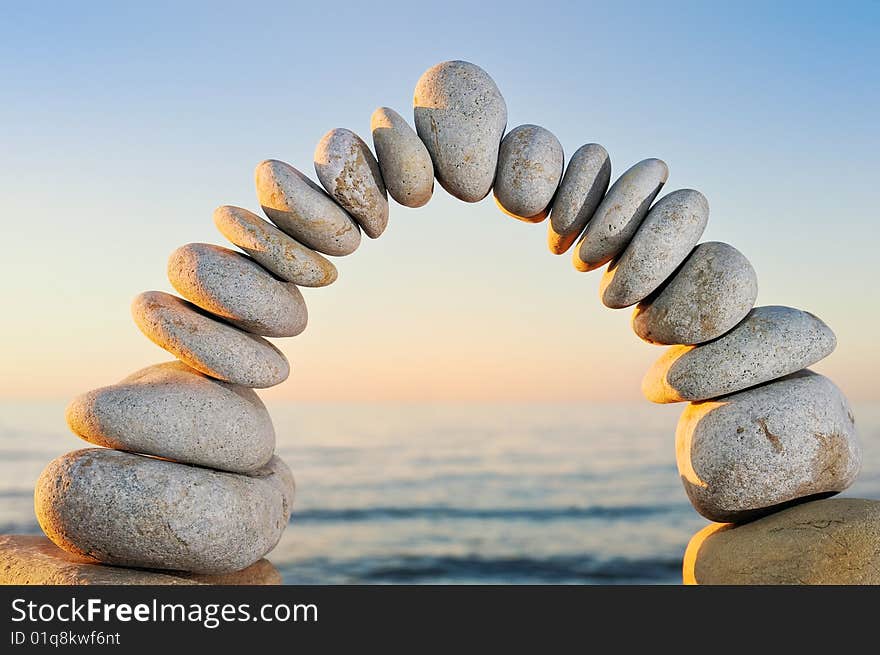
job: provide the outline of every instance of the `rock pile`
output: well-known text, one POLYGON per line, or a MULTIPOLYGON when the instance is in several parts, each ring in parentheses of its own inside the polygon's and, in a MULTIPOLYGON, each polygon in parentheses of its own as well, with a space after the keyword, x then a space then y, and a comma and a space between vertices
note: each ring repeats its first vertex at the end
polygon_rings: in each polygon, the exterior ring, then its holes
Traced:
POLYGON ((264 337, 294 337, 306 328, 307 310, 298 286, 320 287, 334 282, 338 271, 326 256, 346 256, 359 247, 362 231, 375 240, 388 225, 388 194, 401 205, 419 207, 430 201, 435 176, 446 191, 465 202, 477 202, 494 190, 495 203, 508 215, 533 224, 549 216, 548 247, 556 255, 572 249, 573 266, 582 272, 608 265, 600 285, 600 300, 611 309, 635 306, 631 327, 646 342, 671 345, 644 377, 643 394, 655 403, 689 401, 677 428, 676 453, 680 475, 695 509, 711 521, 738 523, 773 514, 742 527, 714 527, 689 549, 685 578, 691 582, 876 582, 877 508, 866 501, 821 501, 774 513, 793 504, 842 491, 854 481, 860 461, 853 416, 844 397, 831 381, 806 369, 832 352, 836 343, 832 330, 813 314, 789 307, 753 307, 758 292, 755 271, 738 249, 721 242, 699 242, 709 217, 709 202, 698 190, 679 189, 657 199, 668 177, 667 163, 652 157, 633 164, 612 183, 610 155, 594 142, 577 148, 566 169, 562 145, 549 130, 524 124, 507 131, 507 106, 494 80, 477 65, 452 60, 432 67, 419 78, 414 95, 415 131, 392 108, 378 108, 370 120, 376 156, 355 132, 334 128, 320 140, 313 156, 319 185, 284 161, 266 160, 255 168, 258 202, 274 226, 246 209, 226 206, 215 210, 214 224, 241 252, 201 243, 184 245, 170 256, 167 277, 183 298, 154 290, 139 295, 132 304, 133 319, 146 336, 180 360, 145 368, 115 385, 86 393, 72 402, 66 415, 73 432, 101 448, 71 452, 48 465, 37 485, 35 501, 39 523, 53 542, 76 557, 120 566, 210 574, 249 569, 274 547, 289 519, 294 487, 290 471, 274 454, 274 432, 268 414, 254 390, 282 383, 290 373, 286 357, 264 337), (864 556, 843 568, 823 563, 839 554, 831 542, 810 541, 815 533, 857 544, 864 556), (802 522, 831 525, 795 535, 802 522))

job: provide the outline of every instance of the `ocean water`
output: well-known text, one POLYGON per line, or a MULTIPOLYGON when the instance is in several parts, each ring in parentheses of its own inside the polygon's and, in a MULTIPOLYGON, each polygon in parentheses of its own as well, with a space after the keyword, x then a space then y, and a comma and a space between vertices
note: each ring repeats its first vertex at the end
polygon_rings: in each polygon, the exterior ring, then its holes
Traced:
MULTIPOLYGON (((681 560, 688 538, 707 523, 688 504, 674 464, 674 428, 682 406, 622 405, 413 405, 299 404, 269 403, 278 436, 278 452, 293 469, 298 487, 291 523, 270 558, 290 584, 361 583, 522 583, 665 584, 681 582, 681 560)), ((67 451, 88 446, 66 430, 62 403, 22 403, 0 402, 0 533, 39 533, 32 506, 32 486, 47 461, 67 451)), ((854 407, 863 447, 863 473, 847 495, 880 498, 880 405, 854 407)))

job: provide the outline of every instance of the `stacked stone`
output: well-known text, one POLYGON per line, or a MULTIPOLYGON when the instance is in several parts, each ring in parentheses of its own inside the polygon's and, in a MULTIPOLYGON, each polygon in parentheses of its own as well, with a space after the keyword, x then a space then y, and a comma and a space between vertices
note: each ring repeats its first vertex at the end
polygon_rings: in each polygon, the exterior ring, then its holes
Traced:
MULTIPOLYGON (((519 125, 501 138, 506 126, 506 106, 495 84, 484 71, 466 62, 445 62, 424 73, 415 90, 415 117, 418 133, 428 147, 439 181, 449 193, 468 202, 479 201, 493 188, 496 203, 508 215, 527 222, 540 222, 549 215, 548 246, 557 255, 573 247, 573 265, 581 272, 607 266, 600 285, 600 300, 611 309, 635 306, 632 322, 634 333, 649 343, 671 346, 650 369, 643 381, 644 396, 657 403, 689 401, 676 430, 676 456, 684 487, 696 511, 717 524, 694 539, 708 544, 709 533, 723 535, 728 548, 702 549, 692 544, 685 562, 685 581, 700 581, 694 570, 712 571, 703 581, 717 583, 824 581, 879 581, 875 528, 859 539, 867 520, 880 514, 880 504, 857 500, 850 527, 865 556, 848 567, 828 567, 824 575, 814 570, 827 536, 821 529, 794 541, 814 555, 779 568, 765 552, 752 553, 749 566, 713 566, 713 561, 736 550, 738 532, 746 544, 756 531, 773 533, 786 518, 783 508, 838 493, 852 484, 860 468, 860 456, 853 416, 845 397, 830 380, 807 369, 831 353, 837 342, 831 329, 816 316, 796 308, 776 306, 754 307, 758 289, 755 271, 744 255, 728 243, 699 242, 709 217, 709 203, 699 191, 679 188, 656 200, 669 175, 666 163, 651 157, 631 166, 612 184, 609 154, 598 144, 581 145, 564 169, 563 147, 549 131, 536 125, 519 125), (765 528, 730 529, 731 525, 773 514, 765 528), (750 578, 736 576, 748 569, 750 578)), ((836 522, 834 510, 841 506, 822 501, 797 507, 802 514, 836 522)))
POLYGON ((260 197, 282 231, 245 209, 223 206, 213 215, 217 228, 243 253, 204 243, 188 244, 171 253, 167 268, 169 281, 182 297, 156 291, 141 293, 132 303, 133 319, 144 334, 178 359, 140 370, 116 384, 86 393, 69 404, 66 422, 82 439, 102 447, 68 453, 49 464, 36 484, 35 503, 37 519, 49 539, 69 554, 52 554, 39 544, 15 542, 16 560, 30 562, 28 579, 157 583, 163 580, 226 583, 237 580, 255 583, 254 575, 229 576, 228 572, 267 570, 258 580, 275 583, 281 578, 262 557, 276 545, 289 520, 295 485, 289 468, 274 454, 275 432, 267 410, 253 389, 277 385, 289 377, 288 359, 264 337, 293 337, 305 330, 308 313, 299 286, 320 287, 334 282, 337 268, 320 253, 346 254, 358 246, 361 234, 350 216, 314 184, 285 164, 266 161, 256 169, 260 197), (162 577, 132 573, 123 577, 95 572, 94 563, 188 573, 162 577))
MULTIPOLYGON (((115 385, 91 391, 75 399, 67 409, 67 423, 78 436, 102 448, 73 451, 48 464, 37 483, 34 508, 43 531, 63 551, 19 537, 0 545, 4 559, 17 564, 5 566, 4 580, 39 582, 63 580, 77 582, 182 583, 278 581, 263 572, 272 567, 261 558, 277 544, 290 517, 295 481, 286 465, 274 455, 275 433, 269 414, 253 389, 278 385, 289 376, 289 361, 266 337, 295 337, 306 328, 308 311, 299 287, 323 287, 337 280, 336 266, 323 255, 345 256, 359 247, 362 229, 370 238, 380 237, 388 222, 387 193, 379 165, 366 144, 349 129, 328 131, 315 150, 315 170, 324 190, 293 166, 267 159, 255 168, 258 201, 274 225, 246 209, 224 205, 214 212, 215 227, 241 252, 205 243, 186 244, 170 254, 167 277, 181 297, 158 291, 141 292, 132 303, 133 320, 148 338, 178 359, 136 372, 115 385), (173 576, 129 571, 123 576, 101 572, 94 563, 175 572, 173 576)), ((376 146, 393 185, 391 195, 410 207, 426 203, 433 191, 433 169, 427 151, 415 133, 391 110, 379 109, 374 116, 376 146)))
MULTIPOLYGON (((41 526, 53 542, 75 555, 122 566, 215 573, 244 569, 275 546, 289 517, 294 485, 288 468, 274 455, 274 429, 254 390, 282 383, 290 372, 285 356, 263 337, 293 337, 305 329, 308 314, 298 286, 321 287, 337 279, 336 267, 323 255, 345 256, 360 246, 361 232, 378 239, 388 224, 388 195, 404 206, 419 207, 430 201, 435 177, 450 194, 466 202, 479 202, 491 192, 502 212, 532 224, 549 217, 548 246, 555 255, 573 249, 574 268, 586 272, 607 265, 600 287, 601 302, 612 309, 636 306, 631 326, 643 341, 671 346, 644 377, 643 393, 654 402, 690 402, 677 426, 677 461, 685 489, 696 510, 714 522, 739 523, 849 487, 858 472, 860 459, 852 414, 844 397, 831 381, 806 369, 834 350, 835 334, 814 315, 791 307, 753 307, 758 292, 755 271, 739 250, 722 242, 699 242, 710 214, 707 199, 695 189, 678 189, 656 200, 669 175, 665 162, 652 158, 636 163, 611 184, 611 158, 601 145, 590 143, 577 149, 566 167, 561 142, 545 128, 527 123, 507 132, 507 106, 495 82, 480 67, 457 60, 432 66, 418 81, 414 95, 415 132, 397 112, 383 106, 373 113, 371 127, 376 156, 359 136, 347 129, 331 129, 318 144, 313 158, 320 186, 287 163, 270 159, 256 166, 258 202, 273 225, 245 209, 226 206, 215 211, 214 224, 242 253, 207 244, 187 244, 170 255, 167 277, 183 298, 156 291, 143 293, 133 301, 133 318, 144 334, 179 360, 142 369, 118 384, 84 394, 70 405, 67 422, 80 437, 104 448, 73 452, 51 463, 38 482, 35 505, 41 526)), ((740 529, 717 531, 730 541, 740 529)))
MULTIPOLYGON (((281 383, 290 371, 285 356, 263 336, 294 336, 306 325, 306 307, 295 283, 276 276, 248 256, 210 244, 188 244, 171 253, 167 277, 184 298, 157 291, 141 293, 132 303, 133 318, 145 335, 179 359, 138 370, 117 384, 88 392, 71 401, 66 413, 68 425, 81 438, 100 447, 69 452, 50 463, 39 478, 35 493, 35 510, 40 525, 51 541, 68 553, 88 561, 127 567, 215 575, 249 569, 276 545, 289 520, 295 485, 290 469, 274 454, 275 432, 267 410, 253 389, 281 383)), ((75 562, 58 556, 54 568, 43 565, 46 576, 65 575, 75 562)), ((221 207, 217 218, 252 217, 221 207)), ((130 576, 124 579, 136 584, 142 578, 130 576)), ((265 580, 277 582, 277 572, 265 580)))

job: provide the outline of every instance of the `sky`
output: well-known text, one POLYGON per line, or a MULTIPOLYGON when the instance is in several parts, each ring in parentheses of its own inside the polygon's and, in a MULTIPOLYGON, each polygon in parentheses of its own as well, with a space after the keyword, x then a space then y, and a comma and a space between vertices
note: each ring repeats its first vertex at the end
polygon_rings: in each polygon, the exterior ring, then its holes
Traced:
MULTIPOLYGON (((349 127, 369 141, 370 114, 379 105, 391 106, 412 122, 412 90, 422 72, 439 61, 465 58, 492 74, 508 103, 509 127, 534 122, 556 133, 569 157, 582 143, 599 142, 609 150, 615 177, 640 159, 659 156, 671 169, 665 192, 690 186, 706 194, 712 211, 704 239, 733 243, 752 261, 759 275, 759 304, 785 304, 811 311, 825 320, 839 336, 837 352, 814 368, 831 376, 854 401, 878 401, 878 347, 877 173, 880 40, 876 38, 879 3, 786 3, 398 2, 379 3, 7 3, 0 26, 0 191, 3 232, 0 398, 67 398, 171 357, 140 335, 129 316, 129 301, 143 289, 172 290, 164 275, 167 256, 180 244, 197 241, 225 244, 210 219, 215 206, 232 203, 258 211, 253 184, 253 167, 264 158, 281 158, 313 176, 312 153, 320 137, 332 127, 349 127)), ((365 240, 356 254, 335 260, 341 278, 327 289, 303 289, 310 312, 309 328, 298 338, 276 341, 292 362, 291 378, 264 397, 308 401, 525 401, 596 402, 638 400, 641 376, 662 351, 637 339, 629 327, 631 310, 608 310, 597 300, 601 271, 583 274, 546 249, 546 224, 523 224, 501 214, 490 198, 471 206, 453 199, 437 185, 432 202, 417 211, 391 203, 390 227, 379 240, 365 240)))

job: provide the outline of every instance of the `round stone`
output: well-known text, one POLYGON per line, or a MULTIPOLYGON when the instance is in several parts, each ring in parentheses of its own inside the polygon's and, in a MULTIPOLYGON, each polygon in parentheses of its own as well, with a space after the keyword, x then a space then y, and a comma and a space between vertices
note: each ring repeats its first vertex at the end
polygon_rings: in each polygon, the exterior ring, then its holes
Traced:
POLYGON ((245 209, 232 206, 222 206, 214 211, 213 219, 216 227, 226 239, 246 252, 249 256, 281 279, 306 287, 320 287, 328 285, 335 281, 338 275, 336 267, 327 259, 316 252, 306 247, 255 214, 245 209))
POLYGON ((217 379, 249 387, 264 388, 279 384, 287 378, 290 370, 287 359, 275 346, 262 338, 242 331, 235 327, 214 319, 193 305, 179 298, 160 291, 148 291, 137 295, 132 304, 132 315, 140 330, 151 340, 194 369, 217 379))
POLYGON ((644 299, 659 287, 678 267, 692 250, 705 229, 709 215, 708 201, 700 192, 690 189, 676 190, 663 197, 652 207, 623 253, 610 264, 602 279, 600 287, 600 298, 605 306, 615 309, 631 306, 644 299))
POLYGON ((387 107, 378 107, 371 116, 371 129, 373 142, 379 166, 387 191, 399 204, 413 208, 421 207, 429 201, 433 193, 434 181, 433 166, 429 152, 417 134, 397 112, 387 107))
POLYGON ((499 208, 511 217, 528 222, 540 222, 546 217, 562 176, 564 157, 562 146, 554 135, 543 127, 528 124, 515 127, 501 140, 494 190, 495 201, 499 208))
POLYGON ((602 200, 610 182, 611 168, 610 158, 605 148, 598 144, 586 144, 576 151, 569 162, 556 195, 553 201, 548 230, 548 247, 553 254, 562 254, 567 251, 583 231, 602 200))
POLYGON ((694 345, 720 337, 740 322, 753 307, 758 291, 757 275, 749 261, 734 247, 722 242, 705 242, 695 248, 678 271, 652 296, 639 303, 633 313, 632 328, 640 338, 650 343, 671 345, 676 344, 694 345))
POLYGON ((668 178, 668 169, 665 163, 658 159, 646 159, 636 164, 619 177, 610 188, 589 222, 583 236, 573 251, 573 264, 578 271, 594 270, 609 262, 623 251, 647 214, 651 204, 668 178))
POLYGON ((314 165, 319 180, 331 197, 356 220, 370 238, 378 238, 386 228, 389 214, 386 190, 378 163, 366 143, 355 133, 342 127, 328 131, 317 145, 314 155, 314 165))
POLYGON ((50 462, 36 483, 35 510, 41 528, 56 545, 68 552, 113 565, 204 573, 221 573, 241 570, 257 562, 276 545, 289 520, 295 485, 289 469, 277 456, 252 476, 223 472, 107 449, 87 449, 71 452, 50 462))
POLYGON ((150 366, 130 375, 117 384, 90 391, 75 398, 67 407, 66 420, 72 431, 87 442, 104 447, 135 452, 231 472, 247 473, 267 465, 274 451, 276 433, 264 404, 252 389, 215 380, 176 361, 150 366))
POLYGON ((852 484, 860 469, 860 454, 852 412, 844 396, 828 378, 805 370, 773 382, 712 401, 690 404, 681 415, 676 432, 676 455, 679 472, 689 499, 699 513, 711 521, 734 522, 749 520, 801 499, 840 492, 852 484))
POLYGON ((265 213, 278 227, 301 243, 324 254, 340 256, 354 252, 360 244, 360 231, 358 226, 348 214, 316 184, 293 166, 277 160, 265 160, 257 166, 255 175, 258 200, 265 213))
POLYGON ((685 553, 683 569, 684 584, 723 585, 880 585, 880 501, 850 498, 831 498, 801 504, 740 526, 728 524, 710 524, 692 538, 685 553))
POLYGON ((740 324, 720 338, 698 346, 671 346, 653 365, 642 381, 642 391, 647 399, 659 403, 706 400, 734 392, 781 377, 816 363, 831 353, 836 345, 836 337, 829 327, 817 317, 807 312, 784 306, 755 307, 740 324))
POLYGON ((466 61, 448 61, 436 65, 426 71, 417 82, 414 94, 414 114, 416 130, 430 154, 437 179, 448 193, 466 202, 477 202, 488 195, 495 177, 500 143, 507 123, 506 103, 492 78, 480 67, 466 61))
POLYGON ((274 337, 291 337, 300 334, 307 325, 307 309, 301 293, 294 284, 278 280, 255 262, 244 255, 216 245, 192 242, 177 249, 168 257, 167 274, 173 287, 185 298, 194 304, 253 334, 274 337))

